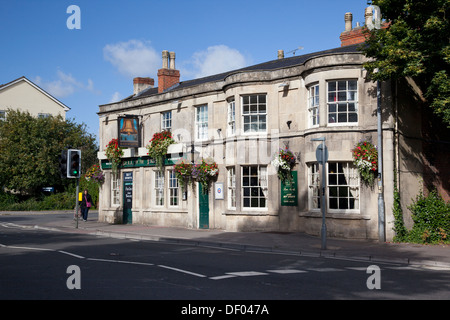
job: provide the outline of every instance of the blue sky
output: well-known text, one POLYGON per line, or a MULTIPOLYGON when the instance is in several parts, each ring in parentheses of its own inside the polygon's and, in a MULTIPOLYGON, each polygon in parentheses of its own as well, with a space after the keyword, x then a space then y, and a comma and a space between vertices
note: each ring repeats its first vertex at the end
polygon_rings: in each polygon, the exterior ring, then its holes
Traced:
POLYGON ((97 116, 98 106, 123 99, 133 93, 132 79, 137 76, 154 78, 157 86, 157 70, 162 67, 161 51, 167 50, 176 52, 176 67, 180 72, 182 81, 222 72, 276 59, 278 49, 284 49, 287 58, 293 54, 287 52, 303 47, 294 54, 299 55, 341 46, 339 37, 344 28, 344 16, 346 12, 353 12, 353 25, 364 22, 364 10, 367 5, 367 0, 287 0, 279 1, 257 0, 229 0, 225 1, 207 0, 69 0, 0 0, 0 35, 2 42, 0 53, 0 84, 4 84, 22 76, 26 77, 54 96, 70 108, 66 116, 78 123, 85 123, 89 132, 98 136, 99 121, 97 116), (72 22, 73 12, 66 13, 70 5, 77 5, 80 9, 80 29, 68 29, 67 20, 72 22))

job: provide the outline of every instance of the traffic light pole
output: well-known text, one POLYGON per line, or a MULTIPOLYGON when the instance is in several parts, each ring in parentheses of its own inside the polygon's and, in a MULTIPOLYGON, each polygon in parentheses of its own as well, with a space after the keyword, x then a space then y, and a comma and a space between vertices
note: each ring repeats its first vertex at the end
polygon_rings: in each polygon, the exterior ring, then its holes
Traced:
POLYGON ((79 178, 77 178, 76 193, 76 207, 75 205, 76 212, 75 210, 76 218, 76 227, 78 230, 78 225, 79 217, 78 213, 79 203, 79 178))

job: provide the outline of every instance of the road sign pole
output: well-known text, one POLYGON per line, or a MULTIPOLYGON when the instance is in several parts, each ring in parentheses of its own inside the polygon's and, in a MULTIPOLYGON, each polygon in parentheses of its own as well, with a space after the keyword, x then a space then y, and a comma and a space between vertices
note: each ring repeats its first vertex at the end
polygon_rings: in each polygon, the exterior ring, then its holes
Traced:
POLYGON ((328 156, 327 149, 325 143, 325 137, 320 138, 316 138, 311 141, 322 141, 322 143, 316 151, 316 156, 318 163, 320 163, 322 167, 321 188, 322 190, 321 201, 322 225, 321 230, 321 249, 326 250, 327 237, 326 216, 326 198, 325 200, 326 181, 325 168, 328 156), (321 153, 318 149, 321 148, 321 153))

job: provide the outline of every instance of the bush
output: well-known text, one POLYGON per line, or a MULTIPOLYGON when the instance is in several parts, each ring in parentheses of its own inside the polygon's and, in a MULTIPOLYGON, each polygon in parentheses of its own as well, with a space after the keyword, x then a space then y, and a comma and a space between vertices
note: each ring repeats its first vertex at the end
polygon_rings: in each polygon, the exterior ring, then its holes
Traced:
POLYGON ((419 243, 450 243, 450 202, 446 203, 436 191, 432 191, 426 197, 422 192, 417 196, 415 201, 408 207, 411 211, 414 225, 408 236, 408 241, 419 243))

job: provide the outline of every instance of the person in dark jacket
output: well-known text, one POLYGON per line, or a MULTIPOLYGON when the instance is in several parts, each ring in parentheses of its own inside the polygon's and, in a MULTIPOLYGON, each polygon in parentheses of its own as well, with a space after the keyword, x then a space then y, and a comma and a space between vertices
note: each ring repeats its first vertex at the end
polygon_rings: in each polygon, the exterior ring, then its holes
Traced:
POLYGON ((92 198, 87 189, 85 189, 83 194, 81 203, 80 208, 81 206, 81 211, 83 219, 83 221, 87 221, 88 213, 89 210, 92 205, 92 198))

